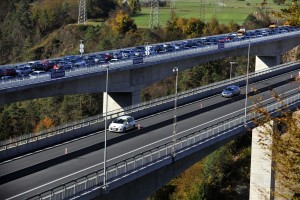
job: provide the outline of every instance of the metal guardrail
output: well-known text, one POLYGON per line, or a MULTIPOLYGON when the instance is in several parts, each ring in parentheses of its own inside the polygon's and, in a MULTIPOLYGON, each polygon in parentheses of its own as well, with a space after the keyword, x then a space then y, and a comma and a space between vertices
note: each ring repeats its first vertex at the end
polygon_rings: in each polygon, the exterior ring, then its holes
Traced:
MULTIPOLYGON (((0 151, 12 148, 29 143, 48 138, 55 135, 60 134, 66 133, 72 130, 81 128, 98 123, 104 121, 104 114, 101 114, 84 119, 80 120, 74 122, 59 126, 35 133, 31 133, 12 138, 6 140, 0 141, 0 151)), ((111 111, 107 114, 109 120, 122 115, 128 114, 167 103, 173 101, 174 101, 174 95, 169 95, 164 97, 153 100, 130 106, 124 108, 111 111)), ((239 82, 237 81, 245 80, 245 75, 241 76, 235 77, 231 80, 226 80, 193 89, 179 93, 177 96, 178 100, 210 90, 215 88, 222 87, 230 83, 239 82)), ((250 79, 261 75, 269 73, 299 64, 298 62, 291 62, 287 63, 273 67, 269 69, 250 73, 249 76, 250 79)))
MULTIPOLYGON (((204 143, 219 137, 232 131, 246 126, 249 127, 253 127, 252 119, 262 117, 259 113, 252 112, 247 115, 246 120, 243 114, 229 119, 225 119, 222 124, 219 123, 208 128, 204 129, 200 129, 182 137, 178 137, 179 133, 177 135, 178 139, 176 142, 176 150, 177 154, 183 153, 184 151, 188 151, 193 148, 195 148, 204 143)), ((107 167, 106 173, 108 185, 112 183, 128 176, 129 175, 144 169, 156 163, 159 163, 171 158, 172 154, 172 142, 167 143, 144 152, 107 167)), ((97 189, 100 189, 104 187, 103 183, 104 173, 103 169, 101 169, 72 181, 42 193, 29 198, 27 199, 33 200, 52 199, 50 200, 71 199, 77 199, 97 189)), ((288 97, 279 102, 273 99, 273 103, 269 102, 265 106, 266 111, 271 114, 277 112, 286 106, 292 106, 300 103, 300 94, 298 93, 288 97)), ((251 109, 252 106, 247 109, 251 109)))
MULTIPOLYGON (((158 63, 162 61, 174 60, 175 59, 189 57, 193 55, 198 55, 202 53, 213 51, 221 51, 225 49, 229 49, 237 46, 241 47, 242 46, 246 46, 251 40, 251 44, 253 44, 264 41, 270 41, 279 39, 283 37, 289 38, 298 35, 300 35, 300 31, 295 31, 273 35, 266 36, 257 38, 252 38, 243 40, 224 43, 226 48, 222 49, 218 49, 218 45, 212 45, 201 47, 183 50, 167 53, 154 55, 143 57, 144 63, 143 61, 142 65, 147 64, 153 64, 158 63)), ((80 68, 72 70, 66 70, 65 77, 61 77, 60 79, 65 79, 76 76, 79 76, 92 73, 101 72, 105 73, 106 69, 104 66, 110 65, 110 70, 116 70, 128 68, 133 68, 139 65, 133 65, 133 60, 122 60, 114 63, 97 65, 80 68)), ((0 82, 0 90, 5 89, 17 87, 44 82, 54 81, 52 80, 49 73, 45 75, 39 76, 35 78, 29 79, 31 78, 25 79, 14 79, 4 80, 0 82)))

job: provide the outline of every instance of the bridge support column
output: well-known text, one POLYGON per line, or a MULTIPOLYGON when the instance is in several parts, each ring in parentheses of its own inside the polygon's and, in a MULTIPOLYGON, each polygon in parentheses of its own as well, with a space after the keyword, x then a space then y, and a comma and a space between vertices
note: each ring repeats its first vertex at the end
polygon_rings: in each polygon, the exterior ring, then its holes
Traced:
POLYGON ((280 56, 256 56, 255 65, 255 71, 256 71, 264 69, 268 69, 269 68, 280 64, 280 56))
MULTIPOLYGON (((257 200, 262 199, 269 200, 274 199, 273 194, 275 184, 274 173, 273 168, 272 153, 269 148, 272 143, 272 138, 267 138, 267 136, 260 133, 265 130, 265 127, 258 127, 252 130, 252 136, 251 159, 250 182, 250 189, 249 200, 257 200), (267 146, 261 145, 262 140, 267 146)), ((273 122, 271 122, 267 125, 272 127, 273 130, 273 122)))
MULTIPOLYGON (((108 112, 119 109, 122 109, 123 111, 123 108, 131 105, 140 103, 140 95, 141 91, 136 91, 132 92, 116 92, 108 93, 108 112)), ((106 106, 106 97, 107 93, 103 93, 103 113, 105 112, 106 106)))

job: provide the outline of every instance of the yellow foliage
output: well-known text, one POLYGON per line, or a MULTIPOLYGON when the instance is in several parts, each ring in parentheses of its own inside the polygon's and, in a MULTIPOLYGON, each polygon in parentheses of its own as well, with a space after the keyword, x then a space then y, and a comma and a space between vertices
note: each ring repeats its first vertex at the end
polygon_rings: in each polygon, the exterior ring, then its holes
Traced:
POLYGON ((119 10, 116 15, 115 17, 111 17, 111 18, 108 22, 114 34, 124 34, 130 30, 134 29, 134 30, 136 29, 136 25, 134 24, 134 20, 130 18, 130 16, 125 12, 121 10, 119 10))
POLYGON ((54 126, 54 121, 50 118, 51 117, 45 116, 45 118, 39 122, 35 128, 34 127, 34 132, 38 132, 43 130, 48 129, 54 126))

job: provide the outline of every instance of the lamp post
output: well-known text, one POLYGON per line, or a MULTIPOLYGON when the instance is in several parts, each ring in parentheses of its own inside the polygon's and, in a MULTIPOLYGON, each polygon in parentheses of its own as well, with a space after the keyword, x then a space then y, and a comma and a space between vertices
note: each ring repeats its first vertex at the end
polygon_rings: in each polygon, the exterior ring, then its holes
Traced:
POLYGON ((176 155, 176 151, 175 147, 176 143, 176 134, 177 118, 177 91, 178 85, 177 87, 178 83, 178 69, 179 68, 175 67, 173 68, 173 72, 176 78, 175 83, 175 88, 174 105, 174 117, 173 128, 172 143, 173 141, 172 150, 172 156, 173 162, 176 155))
POLYGON ((247 108, 248 94, 248 90, 249 74, 249 64, 250 48, 250 42, 249 40, 248 47, 248 54, 247 69, 246 81, 245 96, 245 105, 244 120, 244 125, 246 128, 247 124, 247 108))
POLYGON ((106 97, 105 104, 106 102, 105 109, 105 133, 104 150, 104 170, 103 183, 105 189, 107 187, 106 182, 107 178, 106 169, 107 151, 107 118, 108 102, 108 77, 109 65, 105 66, 107 67, 106 74, 106 97))
POLYGON ((237 63, 233 61, 230 61, 230 66, 231 64, 230 71, 230 80, 231 82, 232 72, 232 65, 237 63))

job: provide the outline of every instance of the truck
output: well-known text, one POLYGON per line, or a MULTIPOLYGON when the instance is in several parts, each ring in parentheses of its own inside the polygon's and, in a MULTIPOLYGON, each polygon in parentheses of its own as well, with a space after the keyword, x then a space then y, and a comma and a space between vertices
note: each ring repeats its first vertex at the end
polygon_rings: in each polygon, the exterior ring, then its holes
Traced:
POLYGON ((240 26, 237 32, 237 36, 240 37, 244 36, 246 33, 246 28, 244 26, 240 26))
POLYGON ((274 29, 278 27, 277 23, 275 22, 271 22, 269 26, 269 29, 274 29))

